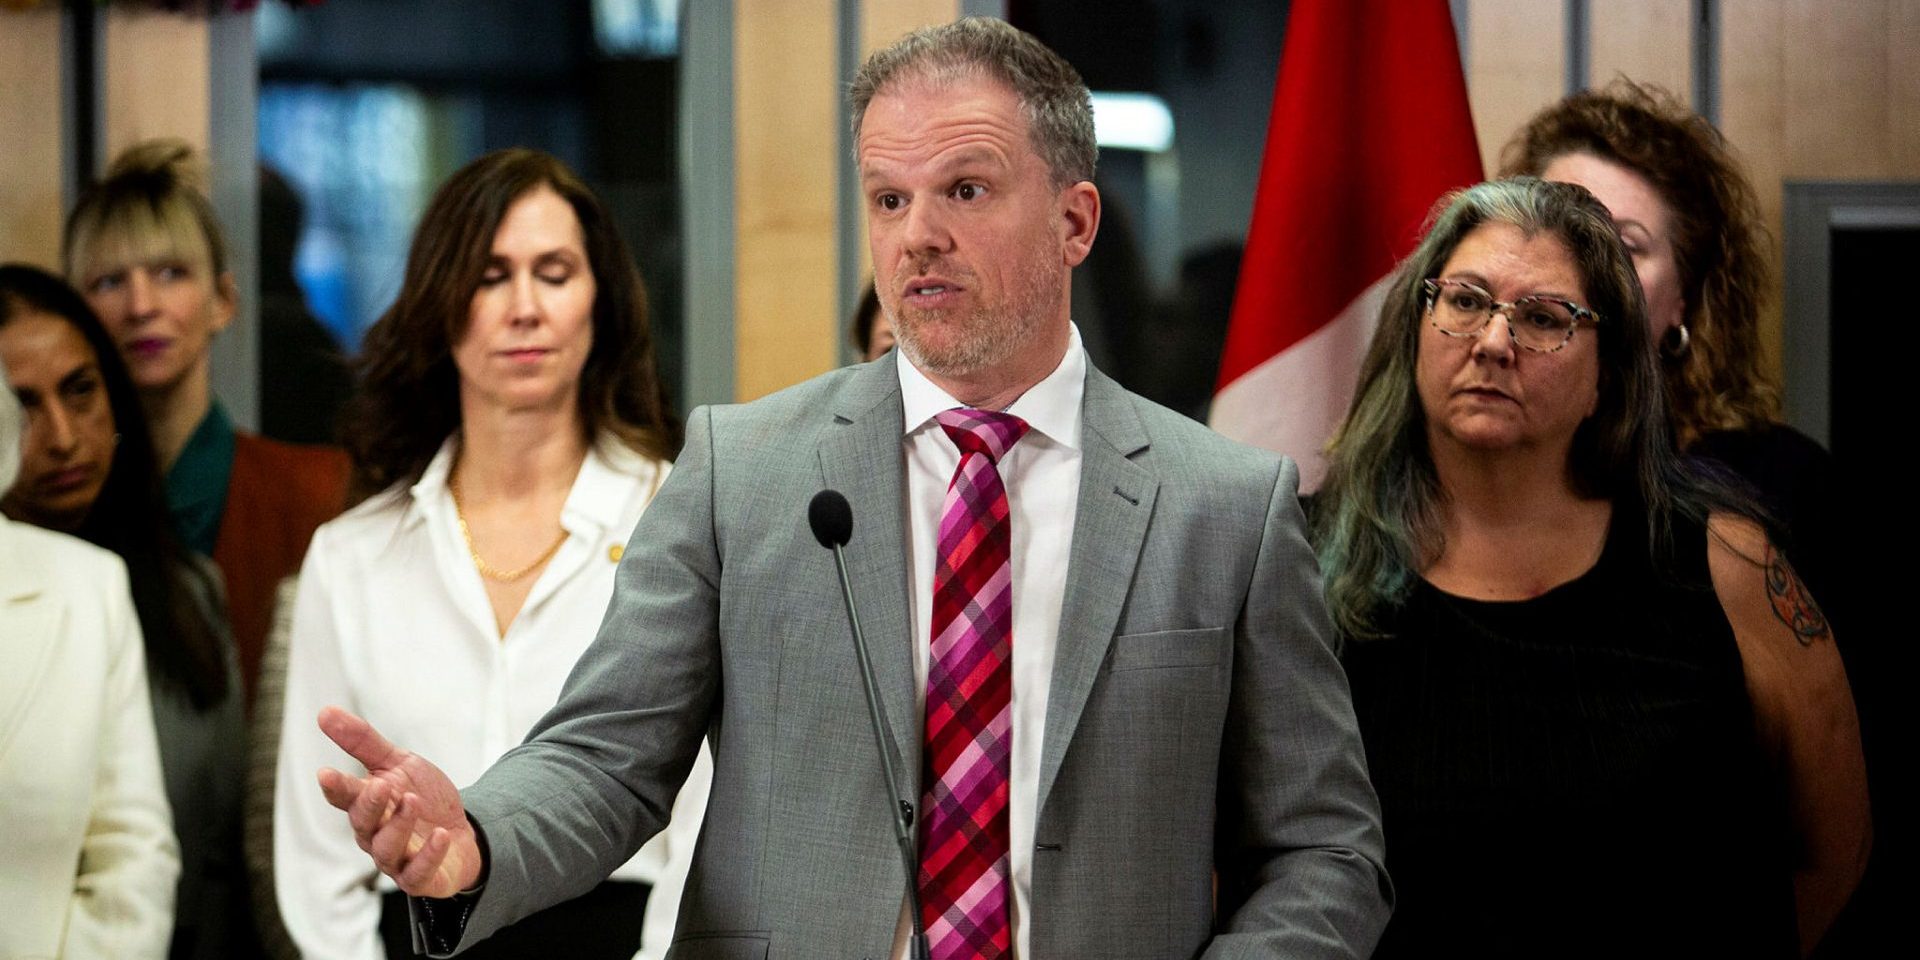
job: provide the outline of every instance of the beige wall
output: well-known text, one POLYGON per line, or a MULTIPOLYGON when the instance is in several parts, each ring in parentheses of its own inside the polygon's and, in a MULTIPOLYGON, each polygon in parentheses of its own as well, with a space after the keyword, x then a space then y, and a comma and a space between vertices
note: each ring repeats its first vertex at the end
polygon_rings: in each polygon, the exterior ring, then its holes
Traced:
MULTIPOLYGON (((57 5, 49 4, 25 13, 0 12, 0 129, 7 131, 7 145, 0 152, 0 259, 29 261, 52 269, 58 266, 60 231, 65 209, 63 171, 67 132, 63 127, 62 15, 57 5)), ((183 138, 204 152, 210 142, 208 25, 206 19, 113 5, 100 10, 103 75, 100 80, 103 141, 97 157, 102 166, 127 145, 156 135, 183 138)), ((99 171, 80 171, 86 179, 99 171)))
POLYGON ((738 400, 753 399, 829 369, 836 360, 833 318, 836 311, 836 134, 837 47, 835 0, 737 0, 735 11, 735 395, 738 400))
POLYGON ((0 262, 26 261, 51 269, 57 267, 64 198, 62 176, 64 132, 62 115, 61 16, 56 8, 44 7, 25 13, 0 12, 0 130, 5 131, 6 145, 0 149, 0 262))
POLYGON ((160 137, 184 139, 205 157, 210 139, 210 98, 209 23, 202 18, 118 5, 104 8, 100 32, 103 49, 102 109, 105 121, 100 159, 103 167, 127 147, 142 140, 160 137))
POLYGON ((1531 115, 1563 94, 1565 83, 1565 33, 1563 4, 1534 0, 1470 0, 1467 16, 1468 61, 1463 65, 1485 172, 1490 175, 1497 170, 1499 149, 1509 135, 1531 115))
MULTIPOLYGON (((1748 168, 1771 233, 1780 236, 1784 182, 1791 179, 1920 179, 1920 15, 1920 0, 1719 0, 1720 125, 1748 168)), ((1478 136, 1491 173, 1501 145, 1530 113, 1563 94, 1566 33, 1562 4, 1521 0, 1468 0, 1468 77, 1478 136)), ((1683 0, 1594 0, 1588 4, 1590 82, 1600 86, 1617 75, 1660 84, 1689 99, 1692 86, 1691 4, 1683 0)), ((1782 336, 1779 288, 1780 252, 1775 239, 1775 293, 1762 319, 1762 339, 1777 374, 1782 336)))

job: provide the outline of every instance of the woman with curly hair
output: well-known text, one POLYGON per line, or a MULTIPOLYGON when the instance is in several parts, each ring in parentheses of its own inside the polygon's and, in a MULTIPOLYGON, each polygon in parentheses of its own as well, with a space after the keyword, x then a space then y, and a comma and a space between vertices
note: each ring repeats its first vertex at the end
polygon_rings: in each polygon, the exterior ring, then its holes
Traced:
POLYGON ((1586 186, 1612 213, 1646 295, 1650 334, 1658 346, 1677 441, 1685 451, 1721 462, 1754 487, 1781 527, 1793 563, 1824 601, 1843 606, 1844 579, 1836 573, 1831 456, 1813 440, 1779 421, 1780 391, 1764 367, 1758 317, 1771 283, 1763 229, 1753 190, 1726 140, 1712 124, 1660 88, 1620 79, 1605 88, 1571 95, 1532 117, 1502 150, 1501 176, 1529 175, 1586 186))
MULTIPOLYGON (((318 531, 301 573, 292 619, 274 807, 274 873, 285 925, 308 960, 361 960, 413 954, 409 904, 357 846, 350 826, 313 787, 317 769, 353 765, 313 724, 323 707, 342 705, 437 758, 457 783, 469 783, 522 738, 557 698, 571 667, 592 641, 613 589, 616 561, 678 451, 680 428, 658 379, 641 280, 604 204, 568 168, 549 154, 514 148, 485 155, 457 172, 433 195, 413 240, 400 294, 364 339, 360 389, 345 413, 359 504, 318 531)), ((595 889, 502 931, 467 956, 631 957, 641 945, 643 917, 649 917, 648 946, 671 923, 706 788, 696 772, 668 829, 595 889)))

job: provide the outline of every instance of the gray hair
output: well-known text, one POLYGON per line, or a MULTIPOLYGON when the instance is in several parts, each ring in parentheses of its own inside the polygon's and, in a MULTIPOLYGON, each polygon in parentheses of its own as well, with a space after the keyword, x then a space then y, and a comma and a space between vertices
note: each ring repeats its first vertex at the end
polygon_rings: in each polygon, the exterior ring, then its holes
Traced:
POLYGON ((872 54, 856 74, 849 89, 853 135, 857 145, 865 112, 874 97, 907 79, 943 84, 966 78, 988 77, 1006 84, 1018 97, 1034 151, 1046 161, 1056 188, 1093 179, 1098 158, 1090 94, 1080 75, 1069 63, 1027 33, 997 18, 967 17, 951 23, 923 28, 872 54))
POLYGON ((1576 430, 1567 466, 1575 487, 1582 495, 1620 501, 1647 514, 1650 547, 1665 549, 1669 514, 1675 510, 1704 517, 1700 503, 1731 501, 1683 475, 1670 434, 1658 368, 1637 276, 1606 208, 1580 187, 1525 176, 1476 185, 1441 198, 1420 247, 1402 263, 1388 290, 1351 407, 1330 445, 1328 482, 1319 494, 1315 538, 1333 618, 1350 638, 1379 636, 1382 612, 1402 601, 1419 571, 1438 558, 1444 545, 1439 527, 1442 492, 1428 448, 1425 421, 1415 382, 1420 334, 1427 305, 1422 282, 1436 276, 1468 234, 1488 223, 1512 224, 1530 235, 1551 235, 1563 242, 1576 264, 1588 306, 1601 317, 1591 332, 1598 344, 1599 394, 1595 412, 1576 430))
POLYGON ((22 447, 24 440, 25 414, 8 381, 4 365, 0 365, 0 495, 4 495, 13 485, 19 473, 22 447))

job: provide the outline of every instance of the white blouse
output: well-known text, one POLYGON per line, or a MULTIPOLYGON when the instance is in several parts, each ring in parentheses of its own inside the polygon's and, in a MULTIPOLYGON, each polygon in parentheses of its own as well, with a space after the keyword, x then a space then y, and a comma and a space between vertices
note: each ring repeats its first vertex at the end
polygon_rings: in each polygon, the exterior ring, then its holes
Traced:
MULTIPOLYGON (((391 741, 432 761, 461 787, 472 784, 497 758, 519 743, 557 699, 567 675, 595 636, 612 594, 616 563, 637 521, 670 468, 605 437, 588 453, 559 518, 568 538, 538 579, 503 637, 499 635, 485 589, 459 531, 447 481, 458 439, 450 438, 411 489, 384 492, 317 530, 302 568, 292 626, 274 806, 274 874, 284 925, 308 960, 385 960, 378 928, 381 894, 396 888, 357 846, 345 815, 325 802, 314 776, 323 765, 362 775, 364 770, 320 732, 315 719, 323 707, 337 704, 362 716, 391 741)), ((651 883, 642 953, 660 955, 670 938, 682 884, 706 802, 711 768, 704 754, 675 803, 670 826, 612 874, 614 879, 651 883)))
POLYGON ((121 558, 80 540, 0 518, 0 958, 60 957, 69 960, 159 960, 168 954, 180 861, 163 782, 146 675, 142 637, 121 558))

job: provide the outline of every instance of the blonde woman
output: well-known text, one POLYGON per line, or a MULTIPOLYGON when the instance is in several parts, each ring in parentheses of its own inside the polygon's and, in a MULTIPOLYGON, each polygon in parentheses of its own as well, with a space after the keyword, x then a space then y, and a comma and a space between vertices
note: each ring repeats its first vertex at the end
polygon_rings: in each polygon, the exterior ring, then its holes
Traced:
POLYGON ((338 450, 280 443, 237 429, 212 392, 210 351, 213 338, 231 323, 239 306, 223 233, 202 188, 192 149, 177 141, 155 140, 136 145, 117 157, 105 178, 85 192, 66 223, 64 249, 66 274, 109 332, 139 392, 177 532, 188 547, 215 560, 225 580, 229 615, 249 704, 278 580, 297 571, 314 529, 343 508, 348 462, 338 450))

